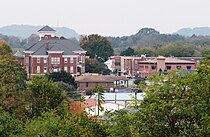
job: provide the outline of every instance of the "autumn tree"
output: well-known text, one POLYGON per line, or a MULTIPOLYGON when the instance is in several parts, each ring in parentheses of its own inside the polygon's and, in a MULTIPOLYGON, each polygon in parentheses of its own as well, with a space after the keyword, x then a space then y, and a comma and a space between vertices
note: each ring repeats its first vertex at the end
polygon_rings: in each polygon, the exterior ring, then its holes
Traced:
POLYGON ((16 96, 18 95, 20 91, 23 91, 26 87, 26 73, 23 67, 12 54, 12 52, 11 48, 8 44, 4 42, 0 42, 0 49, 1 47, 0 54, 0 105, 1 105, 6 109, 10 109, 13 105, 14 101, 16 100, 16 96))
POLYGON ((81 40, 80 44, 83 49, 87 51, 86 55, 89 56, 90 56, 91 59, 96 58, 98 61, 103 62, 107 61, 110 56, 114 55, 114 52, 113 47, 112 49, 110 42, 106 39, 108 38, 95 34, 91 34, 93 35, 90 35, 86 37, 85 37, 81 40))

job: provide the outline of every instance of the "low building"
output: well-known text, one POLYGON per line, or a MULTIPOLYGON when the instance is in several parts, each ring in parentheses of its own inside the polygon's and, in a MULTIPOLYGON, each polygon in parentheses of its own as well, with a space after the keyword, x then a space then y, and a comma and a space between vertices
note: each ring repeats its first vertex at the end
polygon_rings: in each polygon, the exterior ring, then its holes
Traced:
POLYGON ((85 57, 86 51, 82 49, 77 41, 66 39, 62 37, 60 38, 55 35, 56 31, 49 27, 50 26, 46 26, 44 27, 38 31, 40 36, 40 40, 35 44, 31 46, 27 49, 24 52, 24 65, 27 73, 30 78, 31 75, 44 74, 48 74, 53 72, 57 72, 63 70, 67 72, 72 74, 74 76, 80 75, 84 73, 85 73, 85 57))
POLYGON ((190 72, 194 70, 197 64, 196 61, 192 60, 185 60, 179 59, 172 57, 166 57, 160 56, 154 59, 146 60, 139 62, 138 66, 139 70, 135 73, 138 73, 140 78, 145 78, 151 75, 156 73, 160 73, 169 72, 175 70, 186 70, 190 72))
POLYGON ((128 87, 128 81, 129 79, 125 77, 121 76, 113 76, 97 75, 88 75, 84 76, 79 76, 75 78, 76 83, 77 81, 78 86, 78 90, 81 91, 86 91, 91 90, 97 86, 99 86, 103 87, 105 91, 109 91, 114 89, 118 87, 128 87))

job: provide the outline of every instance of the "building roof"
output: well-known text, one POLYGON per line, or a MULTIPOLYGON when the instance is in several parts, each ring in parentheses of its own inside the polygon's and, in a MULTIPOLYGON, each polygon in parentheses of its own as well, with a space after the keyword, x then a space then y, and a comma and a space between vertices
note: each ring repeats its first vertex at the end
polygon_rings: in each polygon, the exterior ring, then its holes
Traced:
POLYGON ((31 55, 47 55, 47 52, 50 51, 63 51, 63 55, 74 55, 76 54, 72 51, 85 51, 80 47, 79 42, 71 40, 65 39, 52 39, 50 40, 41 40, 27 49, 25 50, 28 51, 33 51, 33 54, 31 55), (48 44, 48 48, 46 50, 46 44, 48 44))
POLYGON ((45 26, 39 30, 38 31, 38 32, 43 31, 56 31, 47 25, 45 26))
POLYGON ((14 57, 15 56, 19 58, 24 58, 24 57, 23 53, 18 50, 14 53, 14 57))
POLYGON ((88 75, 86 76, 79 76, 75 78, 75 81, 80 82, 109 82, 111 83, 118 80, 129 80, 128 78, 121 76, 111 76, 97 75, 88 75))
MULTIPOLYGON (((188 60, 184 60, 172 57, 166 57, 165 60, 166 65, 167 63, 170 64, 170 63, 173 64, 185 64, 183 63, 188 64, 193 64, 196 62, 194 61, 188 60)), ((157 63, 157 58, 155 59, 151 59, 142 61, 139 63, 149 63, 147 64, 153 63, 157 63)), ((162 59, 164 59, 164 57, 159 57, 162 59)))

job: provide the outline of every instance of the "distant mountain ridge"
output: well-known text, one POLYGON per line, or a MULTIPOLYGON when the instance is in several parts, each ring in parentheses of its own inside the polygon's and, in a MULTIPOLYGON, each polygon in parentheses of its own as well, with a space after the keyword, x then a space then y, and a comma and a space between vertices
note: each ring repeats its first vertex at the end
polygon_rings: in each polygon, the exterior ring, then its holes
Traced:
MULTIPOLYGON (((0 34, 6 35, 9 36, 16 36, 22 38, 27 38, 32 34, 38 34, 38 32, 36 32, 44 26, 45 25, 41 26, 25 25, 10 25, 8 26, 0 27, 0 34)), ((56 32, 57 36, 63 36, 67 38, 77 38, 75 39, 79 40, 80 36, 75 30, 65 27, 52 27, 52 28, 57 31, 56 32)))
POLYGON ((176 34, 178 34, 184 36, 190 36, 194 35, 201 36, 199 35, 204 36, 210 36, 210 27, 196 27, 194 28, 183 28, 177 31, 176 34))

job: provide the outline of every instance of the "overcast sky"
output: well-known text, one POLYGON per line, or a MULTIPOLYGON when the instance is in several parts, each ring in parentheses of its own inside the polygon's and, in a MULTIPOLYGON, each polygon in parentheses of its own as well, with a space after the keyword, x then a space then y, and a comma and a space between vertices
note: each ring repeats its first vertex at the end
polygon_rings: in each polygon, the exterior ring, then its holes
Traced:
POLYGON ((197 27, 210 26, 210 0, 1 0, 0 5, 0 26, 16 24, 43 25, 57 26, 61 27, 64 26, 73 29, 80 34, 90 34, 97 33, 104 36, 118 36, 129 35, 137 33, 140 29, 146 27, 150 27, 154 28, 162 33, 172 33, 177 31, 178 29, 186 27, 197 27))

